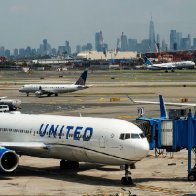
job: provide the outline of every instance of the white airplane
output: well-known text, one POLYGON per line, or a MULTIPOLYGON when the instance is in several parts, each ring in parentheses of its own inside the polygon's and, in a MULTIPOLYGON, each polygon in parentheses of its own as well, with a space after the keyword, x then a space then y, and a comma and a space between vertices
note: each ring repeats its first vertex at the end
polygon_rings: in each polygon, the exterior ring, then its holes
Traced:
POLYGON ((41 97, 44 94, 48 95, 46 96, 50 96, 53 94, 56 96, 58 96, 59 93, 65 93, 72 92, 85 89, 89 87, 85 85, 87 77, 87 70, 85 70, 81 75, 77 81, 76 80, 75 84, 27 84, 23 86, 19 89, 19 92, 26 93, 28 97, 29 95, 29 93, 34 93, 37 97, 41 97))
POLYGON ((19 112, 14 112, 10 113, 0 113, 0 169, 4 172, 13 172, 18 167, 19 161, 19 155, 25 155, 37 157, 61 159, 60 164, 60 169, 77 169, 79 166, 79 162, 87 162, 103 164, 125 166, 125 177, 122 177, 121 182, 123 184, 132 184, 132 179, 129 175, 129 167, 133 166, 135 162, 139 161, 148 154, 149 144, 141 129, 132 123, 124 120, 103 118, 81 117, 66 116, 44 115, 22 114, 19 112))
POLYGON ((148 69, 157 70, 165 70, 167 73, 169 69, 170 70, 173 72, 174 72, 174 69, 192 68, 194 68, 195 64, 193 61, 187 61, 175 62, 169 63, 153 64, 145 55, 144 60, 144 62, 148 69))
POLYGON ((21 101, 18 99, 7 99, 7 97, 0 97, 0 105, 7 105, 8 106, 10 111, 14 111, 18 109, 19 107, 20 109, 21 101))
MULTIPOLYGON (((178 106, 185 106, 196 107, 196 103, 189 103, 185 102, 181 103, 177 102, 166 102, 162 101, 164 102, 165 105, 178 106)), ((128 97, 133 103, 137 103, 150 104, 160 104, 160 100, 159 102, 157 101, 151 101, 139 100, 135 100, 128 96, 128 97)), ((162 99, 163 100, 163 96, 161 95, 159 95, 159 99, 162 99)))

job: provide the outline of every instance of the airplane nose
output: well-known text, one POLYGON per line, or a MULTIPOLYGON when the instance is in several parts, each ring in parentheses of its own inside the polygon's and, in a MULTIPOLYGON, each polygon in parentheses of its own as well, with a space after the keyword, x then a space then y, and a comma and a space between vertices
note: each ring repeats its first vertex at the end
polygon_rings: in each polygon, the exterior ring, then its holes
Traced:
POLYGON ((136 151, 136 152, 138 156, 139 158, 140 156, 140 159, 144 158, 148 155, 149 149, 149 144, 147 140, 148 139, 143 139, 143 142, 141 142, 136 151))

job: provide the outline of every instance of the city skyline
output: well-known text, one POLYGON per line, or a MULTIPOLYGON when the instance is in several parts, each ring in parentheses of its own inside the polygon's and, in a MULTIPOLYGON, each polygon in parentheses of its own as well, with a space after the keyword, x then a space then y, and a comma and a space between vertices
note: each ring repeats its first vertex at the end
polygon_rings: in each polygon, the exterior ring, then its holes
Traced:
POLYGON ((15 48, 23 48, 30 46, 33 48, 37 48, 42 39, 48 39, 52 46, 56 48, 67 40, 69 40, 71 48, 75 48, 78 44, 82 45, 89 42, 95 45, 94 32, 102 31, 103 33, 104 40, 108 45, 110 49, 115 49, 117 38, 120 38, 122 31, 126 34, 128 38, 136 39, 139 41, 148 37, 149 25, 150 18, 153 18, 155 29, 155 33, 160 35, 161 40, 164 39, 168 44, 170 30, 175 29, 179 32, 181 32, 185 38, 190 33, 192 37, 196 37, 195 27, 195 23, 194 19, 196 15, 194 9, 196 5, 196 1, 192 0, 182 1, 184 0, 169 0, 157 2, 156 0, 149 0, 146 5, 144 0, 124 0, 123 2, 118 0, 98 0, 100 1, 92 0, 59 0, 58 3, 51 0, 37 0, 33 1, 17 0, 13 1, 9 0, 4 0, 1 2, 0 13, 0 23, 1 27, 0 36, 0 46, 4 46, 12 50, 15 48))

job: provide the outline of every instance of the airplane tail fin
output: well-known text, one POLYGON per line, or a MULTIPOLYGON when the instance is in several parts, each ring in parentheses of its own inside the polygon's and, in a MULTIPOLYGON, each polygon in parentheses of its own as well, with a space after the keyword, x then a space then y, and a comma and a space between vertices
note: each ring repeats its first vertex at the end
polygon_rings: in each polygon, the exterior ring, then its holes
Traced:
POLYGON ((87 77, 87 72, 89 71, 85 70, 80 76, 78 80, 76 81, 75 85, 81 85, 85 86, 86 81, 87 77))
POLYGON ((143 57, 145 65, 149 66, 154 64, 145 56, 144 55, 144 59, 143 57))
POLYGON ((160 117, 162 118, 166 118, 167 120, 168 116, 166 108, 163 97, 162 95, 159 95, 160 109, 160 117))

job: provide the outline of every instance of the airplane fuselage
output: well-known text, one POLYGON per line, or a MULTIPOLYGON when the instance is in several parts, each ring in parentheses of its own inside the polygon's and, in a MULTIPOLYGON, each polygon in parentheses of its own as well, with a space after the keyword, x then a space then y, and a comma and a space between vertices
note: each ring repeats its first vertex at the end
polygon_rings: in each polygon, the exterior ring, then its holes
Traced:
POLYGON ((19 89, 20 92, 25 93, 35 93, 40 91, 40 94, 52 94, 65 93, 72 92, 80 90, 87 88, 86 86, 80 85, 71 84, 69 85, 59 84, 55 85, 45 84, 27 84, 29 85, 25 85, 19 89))
POLYGON ((0 114, 0 136, 1 140, 0 145, 16 151, 18 154, 22 154, 39 157, 48 157, 74 161, 78 161, 91 162, 114 165, 132 164, 140 160, 146 156, 148 152, 149 146, 147 141, 139 127, 129 122, 121 120, 113 119, 96 118, 86 117, 55 116, 51 115, 14 114, 13 114, 0 114), (42 148, 37 144, 43 144, 42 148))

